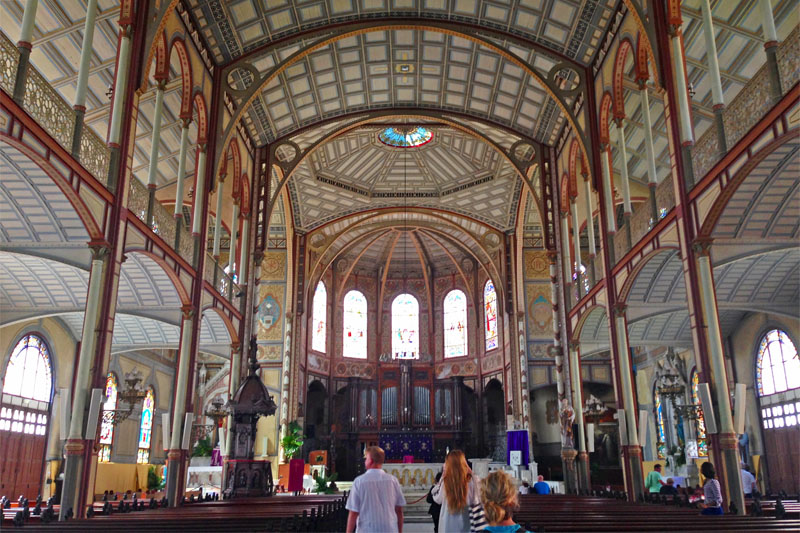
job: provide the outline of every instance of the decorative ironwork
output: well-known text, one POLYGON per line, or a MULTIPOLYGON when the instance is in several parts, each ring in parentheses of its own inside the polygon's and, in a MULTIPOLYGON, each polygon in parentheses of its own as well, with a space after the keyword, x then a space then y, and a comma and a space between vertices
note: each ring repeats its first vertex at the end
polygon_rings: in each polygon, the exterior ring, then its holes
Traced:
POLYGON ((0 32, 0 85, 7 93, 12 94, 13 92, 19 58, 19 51, 3 32, 0 32))
POLYGON ((34 67, 29 65, 27 75, 24 102, 24 107, 36 121, 42 127, 64 148, 71 151, 71 144, 76 118, 75 114, 71 106, 64 101, 58 93, 34 67))
POLYGON ((95 178, 103 184, 107 185, 110 157, 110 152, 105 142, 88 127, 85 125, 81 131, 80 148, 80 162, 95 178))

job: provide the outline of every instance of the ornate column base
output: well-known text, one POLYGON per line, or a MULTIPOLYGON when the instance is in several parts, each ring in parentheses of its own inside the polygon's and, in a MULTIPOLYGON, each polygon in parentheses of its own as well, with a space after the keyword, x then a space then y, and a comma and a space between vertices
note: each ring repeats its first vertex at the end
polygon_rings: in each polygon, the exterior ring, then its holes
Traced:
POLYGON ((84 440, 80 439, 68 439, 65 445, 66 458, 64 472, 64 482, 62 488, 62 496, 60 504, 59 520, 66 520, 69 512, 74 518, 80 514, 74 511, 80 507, 77 504, 77 499, 80 491, 79 483, 82 477, 84 453, 86 445, 84 440))
POLYGON ((179 449, 168 450, 166 494, 170 507, 177 507, 182 501, 184 491, 182 488, 182 480, 185 479, 185 471, 186 467, 185 462, 186 451, 179 449))
POLYGON ((723 433, 719 435, 720 459, 721 464, 715 464, 720 479, 720 483, 724 485, 723 490, 723 494, 727 493, 727 497, 728 507, 725 512, 732 512, 729 507, 734 506, 736 513, 741 515, 746 514, 745 502, 741 480, 740 461, 738 450, 738 439, 736 434, 732 433, 723 433))
POLYGON ((577 462, 577 472, 579 491, 591 491, 592 487, 591 484, 589 462, 589 454, 584 451, 578 453, 577 462))
POLYGON ((625 463, 624 471, 626 476, 626 485, 628 493, 628 500, 635 502, 644 496, 644 478, 642 464, 642 450, 640 446, 630 446, 623 446, 623 459, 625 463))
POLYGON ((578 453, 574 448, 562 448, 561 456, 564 475, 565 489, 567 494, 576 493, 579 487, 575 463, 575 460, 578 453))

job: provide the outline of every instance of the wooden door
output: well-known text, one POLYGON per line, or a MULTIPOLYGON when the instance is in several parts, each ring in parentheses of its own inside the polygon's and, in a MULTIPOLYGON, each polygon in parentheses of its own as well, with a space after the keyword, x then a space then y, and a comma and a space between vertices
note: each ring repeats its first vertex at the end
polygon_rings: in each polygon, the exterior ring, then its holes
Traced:
POLYGON ((773 493, 783 490, 789 494, 797 494, 800 489, 800 426, 764 429, 765 445, 765 454, 767 462, 769 486, 769 491, 773 493))
POLYGON ((15 501, 21 494, 33 502, 40 492, 45 457, 46 435, 25 434, 21 432, 1 431, 0 436, 0 447, 3 451, 0 455, 0 495, 4 495, 15 501))

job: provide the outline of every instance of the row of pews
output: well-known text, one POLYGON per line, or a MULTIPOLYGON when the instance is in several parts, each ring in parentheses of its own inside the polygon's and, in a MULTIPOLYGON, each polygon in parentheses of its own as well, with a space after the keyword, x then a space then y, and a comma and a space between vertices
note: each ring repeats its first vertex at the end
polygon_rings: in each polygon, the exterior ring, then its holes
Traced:
POLYGON ((514 515, 515 521, 534 533, 565 532, 630 532, 667 531, 694 532, 725 531, 742 531, 795 532, 800 531, 800 504, 796 501, 778 501, 765 500, 761 502, 761 515, 739 515, 707 516, 700 515, 700 509, 695 504, 687 505, 679 498, 654 499, 648 503, 634 503, 626 501, 624 493, 606 493, 598 496, 556 495, 539 496, 535 495, 520 495, 520 508, 514 515), (784 509, 783 518, 777 518, 776 507, 784 509))
POLYGON ((95 502, 87 511, 88 519, 63 521, 46 524, 42 521, 32 518, 19 523, 3 520, 3 530, 10 526, 22 527, 26 531, 41 531, 45 532, 62 531, 141 531, 166 532, 191 530, 200 531, 219 531, 310 532, 345 531, 348 512, 344 509, 348 493, 337 495, 303 495, 297 496, 279 495, 269 498, 245 498, 233 500, 221 500, 213 498, 185 498, 183 505, 176 508, 169 508, 165 499, 120 499, 95 502))

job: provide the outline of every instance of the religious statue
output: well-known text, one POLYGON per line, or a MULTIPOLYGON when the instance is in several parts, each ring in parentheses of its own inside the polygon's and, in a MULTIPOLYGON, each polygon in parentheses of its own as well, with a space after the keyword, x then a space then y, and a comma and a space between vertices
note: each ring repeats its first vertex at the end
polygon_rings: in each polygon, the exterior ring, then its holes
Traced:
POLYGON ((568 402, 566 398, 561 400, 561 405, 559 413, 560 415, 561 429, 562 447, 567 448, 574 448, 573 431, 572 425, 575 418, 575 413, 573 408, 568 402))

